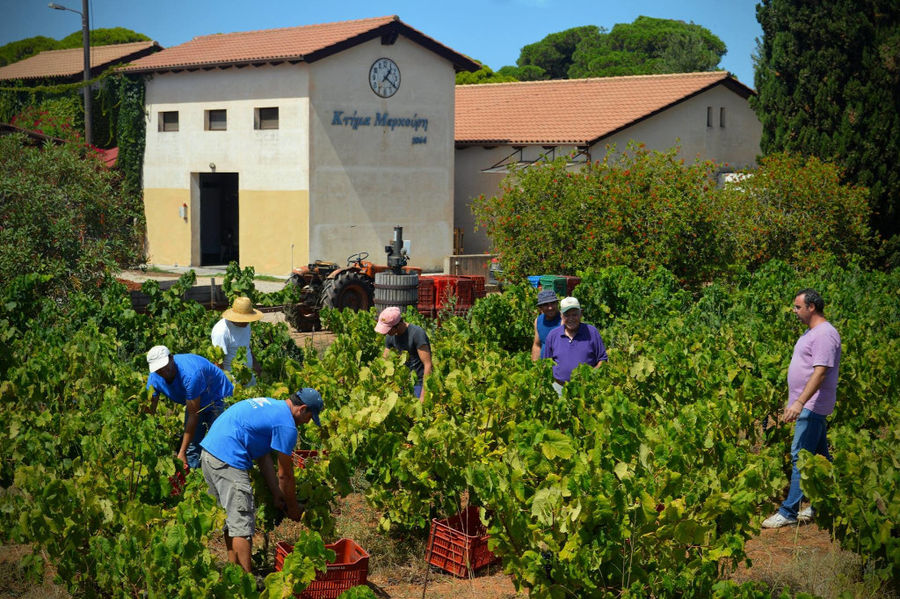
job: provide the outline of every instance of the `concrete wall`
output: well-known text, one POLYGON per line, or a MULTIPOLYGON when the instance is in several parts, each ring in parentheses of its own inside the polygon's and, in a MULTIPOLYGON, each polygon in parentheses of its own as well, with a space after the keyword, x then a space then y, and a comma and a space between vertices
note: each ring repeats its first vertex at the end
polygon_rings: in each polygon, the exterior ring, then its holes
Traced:
POLYGON ((735 169, 756 166, 756 158, 760 151, 762 125, 746 100, 721 84, 707 91, 672 107, 617 134, 604 139, 590 149, 595 160, 603 157, 607 145, 615 144, 618 152, 626 150, 629 139, 641 142, 651 149, 662 150, 670 148, 678 144, 681 148, 679 155, 689 162, 711 159, 735 169), (707 126, 707 107, 712 108, 712 126, 707 126), (720 110, 725 107, 725 126, 720 126, 720 110))
POLYGON ((308 262, 309 134, 309 65, 299 64, 160 74, 147 78, 146 106, 148 117, 144 170, 144 193, 150 262, 160 264, 198 265, 199 261, 200 222, 198 173, 238 173, 240 262, 242 266, 253 265, 261 273, 286 274, 290 271, 292 243, 296 265, 308 262), (254 108, 279 107, 279 129, 254 130, 254 108), (214 109, 226 109, 228 128, 224 131, 206 131, 204 113, 214 109), (163 111, 179 111, 179 130, 175 132, 158 132, 158 114, 163 111), (177 209, 187 203, 187 220, 180 219, 177 209))
MULTIPOLYGON (((756 156, 760 153, 761 124, 746 99, 720 85, 695 97, 678 104, 619 133, 602 140, 590 148, 592 159, 600 159, 606 154, 607 146, 615 146, 617 152, 625 151, 630 140, 643 143, 651 150, 668 150, 677 144, 681 146, 680 155, 687 162, 711 159, 735 169, 755 166, 756 156), (707 107, 712 107, 712 126, 707 127, 707 107), (725 127, 720 126, 720 110, 725 107, 725 127)), ((454 199, 455 213, 454 225, 464 230, 464 249, 466 254, 491 252, 490 243, 483 229, 475 230, 475 223, 471 211, 471 199, 480 195, 492 196, 500 194, 499 185, 505 175, 482 172, 513 152, 512 146, 498 146, 487 148, 477 146, 456 148, 455 171, 456 194, 454 199)), ((537 153, 547 152, 540 145, 523 148, 523 160, 532 160, 537 153)), ((555 155, 566 155, 573 147, 560 147, 555 155)))
POLYGON ((404 226, 404 238, 411 240, 411 264, 430 270, 442 270, 443 258, 452 251, 453 206, 454 72, 451 63, 400 36, 394 45, 382 45, 379 38, 310 65, 311 74, 310 99, 310 257, 342 263, 350 254, 366 250, 377 263, 385 261, 384 248, 392 238, 394 225, 404 226), (382 56, 392 59, 401 71, 401 85, 391 98, 380 98, 369 86, 369 67, 382 56), (377 115, 417 122, 419 126, 385 126, 377 115))

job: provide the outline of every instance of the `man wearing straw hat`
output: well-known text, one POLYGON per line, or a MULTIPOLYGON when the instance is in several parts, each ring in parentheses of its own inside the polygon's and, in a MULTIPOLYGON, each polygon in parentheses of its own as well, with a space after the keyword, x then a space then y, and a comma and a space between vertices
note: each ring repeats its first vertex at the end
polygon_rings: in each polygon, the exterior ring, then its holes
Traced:
MULTIPOLYGON (((211 332, 211 340, 213 345, 222 349, 225 354, 222 365, 223 370, 231 372, 232 363, 240 347, 246 347, 247 365, 251 367, 258 376, 261 372, 261 366, 253 357, 250 346, 251 330, 250 323, 257 321, 262 318, 262 313, 258 310, 254 309, 250 299, 246 297, 237 297, 230 308, 224 311, 221 318, 214 326, 211 332)), ((249 386, 255 385, 255 375, 248 385, 249 386)))

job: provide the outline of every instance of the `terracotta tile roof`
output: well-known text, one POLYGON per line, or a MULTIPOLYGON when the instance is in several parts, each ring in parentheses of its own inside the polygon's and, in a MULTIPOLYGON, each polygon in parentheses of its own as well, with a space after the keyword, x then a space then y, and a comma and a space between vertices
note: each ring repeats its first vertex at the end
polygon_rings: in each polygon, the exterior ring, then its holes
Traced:
MULTIPOLYGON (((83 48, 70 49, 45 51, 33 56, 0 68, 0 80, 73 77, 83 74, 83 48)), ((91 66, 94 75, 108 65, 127 62, 135 55, 141 56, 160 47, 154 40, 137 42, 99 46, 92 46, 90 50, 91 66)))
POLYGON ((213 66, 229 66, 272 62, 297 61, 312 62, 376 37, 384 35, 400 34, 444 56, 456 65, 457 69, 477 70, 479 65, 403 23, 396 15, 374 18, 265 30, 201 36, 138 61, 122 70, 133 72, 145 72, 203 68, 213 66))
POLYGON ((456 86, 455 139, 458 144, 567 144, 588 145, 713 86, 721 84, 746 97, 754 92, 722 71, 694 73, 635 76, 456 86))

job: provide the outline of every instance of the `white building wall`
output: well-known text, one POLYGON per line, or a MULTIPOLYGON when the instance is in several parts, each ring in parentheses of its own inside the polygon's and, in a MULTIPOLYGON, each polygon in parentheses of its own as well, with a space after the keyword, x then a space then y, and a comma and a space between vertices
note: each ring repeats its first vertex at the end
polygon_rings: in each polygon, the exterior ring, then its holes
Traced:
POLYGON ((143 180, 148 242, 148 261, 158 264, 199 265, 201 221, 199 175, 205 173, 238 173, 240 264, 253 265, 259 273, 288 274, 293 260, 305 264, 308 254, 309 136, 309 69, 307 64, 283 64, 159 74, 147 77, 145 104, 148 117, 143 180), (278 129, 254 130, 255 109, 278 107, 278 129), (226 109, 226 130, 206 131, 206 110, 226 109), (166 111, 178 111, 178 131, 159 131, 159 113, 166 111), (181 206, 186 206, 187 218, 180 218, 181 206))
MULTIPOLYGON (((616 134, 601 140, 589 149, 593 160, 603 159, 608 146, 615 146, 616 152, 625 151, 630 140, 644 144, 649 149, 662 151, 680 145, 680 155, 689 163, 711 159, 732 169, 754 167, 760 150, 761 124, 745 98, 719 84, 707 91, 672 107, 616 134), (707 127, 707 106, 712 109, 712 125, 707 127), (721 127, 720 114, 725 107, 725 123, 721 127)), ((456 149, 455 226, 463 229, 465 254, 490 253, 490 242, 483 229, 475 230, 475 222, 471 210, 471 200, 479 195, 494 196, 500 193, 499 187, 504 175, 482 172, 513 152, 513 146, 496 146, 488 148, 473 146, 456 149)), ((547 150, 540 146, 529 146, 523 149, 525 161, 547 150)), ((571 145, 557 148, 556 155, 564 155, 574 149, 571 145)))
POLYGON ((448 61, 401 36, 391 45, 382 45, 378 38, 311 64, 310 99, 310 257, 340 262, 358 251, 368 251, 375 262, 384 263, 384 247, 392 238, 394 225, 404 226, 404 238, 411 240, 411 263, 426 270, 442 270, 444 257, 452 252, 454 128, 454 68, 448 61), (391 98, 379 98, 369 86, 369 68, 381 57, 391 58, 401 70, 401 85, 391 98), (385 114, 392 119, 408 119, 419 126, 383 126, 377 119, 385 114))
POLYGON ((261 190, 309 189, 308 152, 308 65, 297 64, 158 74, 147 78, 145 104, 148 114, 144 170, 144 186, 154 188, 188 188, 191 172, 238 172, 242 188, 261 190), (254 130, 254 108, 279 106, 279 128, 275 130, 254 130), (213 109, 227 109, 227 131, 204 131, 204 111, 213 109), (162 111, 179 111, 179 130, 175 132, 158 132, 158 113, 162 111), (210 163, 215 164, 215 171, 210 169, 210 163))
POLYGON ((591 149, 594 159, 600 159, 605 154, 607 145, 615 145, 618 152, 625 151, 630 140, 643 143, 651 150, 665 150, 680 145, 679 156, 689 163, 706 160, 712 160, 735 169, 755 166, 760 149, 762 126, 747 100, 722 85, 718 85, 705 92, 669 108, 664 111, 595 144, 591 149), (711 109, 711 126, 707 126, 707 108, 711 109), (723 107, 725 111, 724 127, 719 119, 723 107))

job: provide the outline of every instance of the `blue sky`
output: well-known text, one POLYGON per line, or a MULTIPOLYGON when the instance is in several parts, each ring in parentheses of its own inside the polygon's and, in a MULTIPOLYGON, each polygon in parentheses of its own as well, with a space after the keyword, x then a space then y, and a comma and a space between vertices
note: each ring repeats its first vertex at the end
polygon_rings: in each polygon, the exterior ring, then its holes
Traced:
MULTIPOLYGON (((755 16, 756 0, 398 0, 330 0, 90 0, 91 28, 123 27, 145 34, 165 47, 177 45, 199 35, 302 25, 396 14, 407 24, 455 50, 482 62, 494 69, 515 63, 522 46, 538 41, 548 34, 581 25, 595 25, 609 29, 617 23, 629 23, 641 15, 682 20, 705 26, 724 41, 729 50, 719 65, 753 88, 752 56, 762 32, 755 16)), ((59 39, 81 28, 80 16, 69 12, 49 9, 47 0, 0 0, 0 44, 38 35, 59 39)), ((81 0, 56 0, 59 4, 81 11, 81 0)))

